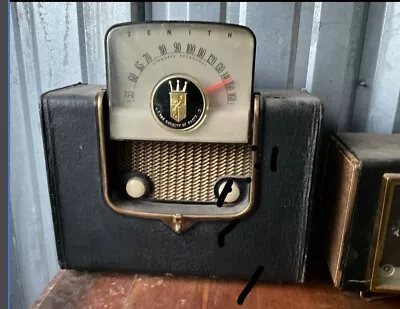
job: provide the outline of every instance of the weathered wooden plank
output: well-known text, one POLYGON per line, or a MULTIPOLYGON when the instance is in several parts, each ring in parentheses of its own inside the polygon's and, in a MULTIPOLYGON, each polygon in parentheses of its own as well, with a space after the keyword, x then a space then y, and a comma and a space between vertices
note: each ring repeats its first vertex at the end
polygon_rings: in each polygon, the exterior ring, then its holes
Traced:
POLYGON ((207 298, 205 292, 205 288, 208 284, 208 280, 198 280, 187 278, 170 277, 166 276, 163 277, 159 276, 156 277, 143 275, 138 275, 130 295, 127 300, 126 308, 145 309, 151 309, 182 308, 200 309, 207 308, 207 298))
POLYGON ((135 281, 136 276, 125 274, 98 274, 91 284, 91 286, 82 297, 79 303, 76 307, 76 309, 108 309, 131 308, 126 306, 128 297, 132 294, 131 291, 135 281))
POLYGON ((97 275, 93 273, 80 272, 70 270, 72 271, 62 271, 61 275, 57 274, 54 279, 50 283, 47 289, 30 308, 32 309, 71 309, 76 308, 80 305, 85 294, 92 289, 92 284, 97 275))
POLYGON ((31 308, 34 309, 39 308, 44 303, 42 302, 49 301, 46 299, 51 298, 51 294, 55 285, 61 280, 62 280, 65 275, 66 272, 69 272, 65 270, 59 270, 56 274, 48 283, 46 287, 32 305, 31 308))
MULTIPOLYGON (((161 309, 183 308, 194 309, 229 309, 239 307, 237 299, 248 282, 239 280, 223 280, 187 277, 157 276, 133 274, 97 273, 87 274, 82 272, 67 271, 57 280, 53 280, 45 291, 32 308, 37 309, 60 308, 115 309, 119 308, 124 309, 132 308, 161 309)), ((283 309, 289 308, 298 309, 320 308, 361 309, 394 309, 400 306, 400 298, 394 298, 367 302, 359 297, 358 292, 344 292, 334 288, 330 280, 326 278, 319 281, 315 280, 302 284, 279 284, 257 283, 244 300, 240 308, 262 309, 266 308, 283 309)))

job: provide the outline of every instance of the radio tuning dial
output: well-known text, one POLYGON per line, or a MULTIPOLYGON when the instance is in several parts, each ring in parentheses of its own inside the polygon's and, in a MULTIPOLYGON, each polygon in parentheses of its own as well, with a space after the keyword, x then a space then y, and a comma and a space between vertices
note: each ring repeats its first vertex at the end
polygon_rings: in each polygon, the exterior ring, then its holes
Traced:
POLYGON ((249 128, 252 115, 253 78, 255 47, 255 38, 250 29, 239 25, 212 23, 162 22, 154 23, 124 24, 110 28, 106 35, 106 55, 107 87, 110 110, 110 138, 120 140, 157 140, 181 142, 248 143, 249 138, 249 128))

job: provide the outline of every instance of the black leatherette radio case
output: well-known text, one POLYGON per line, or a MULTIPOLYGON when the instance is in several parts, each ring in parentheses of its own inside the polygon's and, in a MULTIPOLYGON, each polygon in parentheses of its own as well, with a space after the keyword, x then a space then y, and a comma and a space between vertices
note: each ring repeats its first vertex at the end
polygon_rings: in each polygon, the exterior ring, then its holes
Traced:
POLYGON ((76 269, 94 271, 128 271, 142 273, 249 278, 260 264, 265 268, 259 280, 283 282, 304 282, 310 227, 310 219, 314 196, 313 183, 316 170, 316 158, 323 114, 322 105, 318 99, 301 90, 276 90, 260 92, 260 153, 258 185, 255 210, 244 217, 224 238, 224 246, 219 245, 220 233, 229 225, 230 221, 206 221, 197 223, 181 235, 174 233, 162 221, 126 216, 117 213, 107 206, 102 194, 97 111, 98 97, 104 86, 77 84, 42 94, 40 106, 47 171, 59 265, 64 269, 76 269), (271 158, 276 161, 271 169, 271 158))

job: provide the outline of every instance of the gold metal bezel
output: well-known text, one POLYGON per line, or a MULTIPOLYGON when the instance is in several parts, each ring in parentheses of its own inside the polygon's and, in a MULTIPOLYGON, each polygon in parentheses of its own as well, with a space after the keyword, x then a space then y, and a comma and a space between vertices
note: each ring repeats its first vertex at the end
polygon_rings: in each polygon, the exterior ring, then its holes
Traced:
POLYGON ((98 96, 97 103, 97 107, 100 161, 101 176, 102 190, 103 196, 108 206, 113 210, 119 214, 144 218, 161 220, 169 226, 174 231, 179 234, 180 233, 198 221, 205 220, 230 220, 242 217, 247 214, 252 210, 254 205, 257 180, 257 170, 256 165, 259 151, 258 142, 260 99, 259 94, 254 95, 254 107, 252 129, 252 145, 257 146, 256 150, 252 152, 251 158, 252 162, 251 182, 250 184, 248 205, 240 212, 228 215, 220 214, 211 215, 207 214, 189 215, 161 213, 150 213, 121 208, 114 204, 110 196, 110 192, 108 186, 107 157, 106 156, 106 139, 105 141, 106 131, 104 123, 103 103, 106 90, 103 90, 98 96))
POLYGON ((377 236, 375 254, 373 262, 371 280, 369 289, 373 292, 400 292, 400 286, 388 284, 379 284, 378 280, 379 266, 382 255, 387 229, 389 219, 393 202, 395 190, 397 186, 400 186, 400 174, 392 173, 387 173, 382 176, 382 180, 380 196, 377 212, 377 215, 375 229, 375 233, 377 236))
POLYGON ((204 122, 206 118, 209 106, 209 101, 208 97, 204 92, 199 82, 193 78, 188 75, 175 73, 176 74, 169 75, 161 79, 156 85, 153 89, 150 98, 150 106, 151 112, 154 118, 159 125, 168 130, 172 132, 179 133, 186 133, 191 132, 195 130, 201 126, 204 122), (183 78, 188 80, 195 84, 200 91, 202 95, 204 104, 204 108, 200 118, 195 125, 189 127, 184 129, 175 129, 167 126, 159 120, 154 111, 154 95, 157 90, 160 86, 163 83, 168 80, 173 78, 183 78))

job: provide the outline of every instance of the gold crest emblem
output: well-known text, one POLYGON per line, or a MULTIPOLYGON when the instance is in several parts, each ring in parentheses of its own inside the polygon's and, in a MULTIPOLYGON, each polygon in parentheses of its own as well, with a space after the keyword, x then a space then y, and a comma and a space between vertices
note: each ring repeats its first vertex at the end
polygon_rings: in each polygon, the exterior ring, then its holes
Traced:
POLYGON ((180 89, 179 85, 179 81, 178 79, 176 89, 174 90, 172 86, 172 82, 170 81, 169 80, 170 90, 170 117, 176 121, 179 122, 186 118, 186 97, 187 95, 186 90, 187 84, 186 80, 185 83, 182 89, 180 89))

